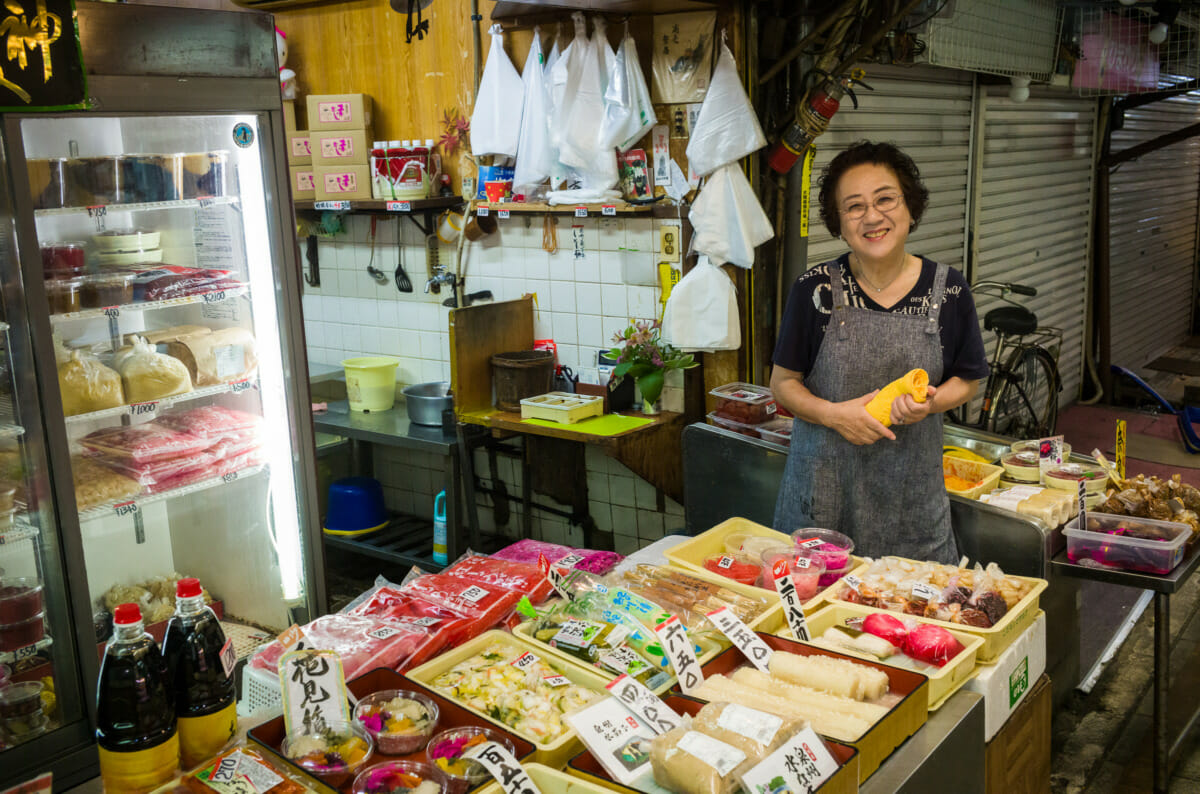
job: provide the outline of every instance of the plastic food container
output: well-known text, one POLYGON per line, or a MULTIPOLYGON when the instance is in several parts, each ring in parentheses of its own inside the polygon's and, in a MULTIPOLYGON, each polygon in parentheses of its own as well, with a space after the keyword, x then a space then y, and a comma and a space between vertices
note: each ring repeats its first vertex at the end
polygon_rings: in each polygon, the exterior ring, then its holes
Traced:
POLYGON ((741 552, 755 558, 760 562, 763 555, 771 551, 788 551, 793 547, 792 543, 782 540, 782 533, 766 535, 756 533, 752 531, 736 531, 725 535, 724 542, 725 554, 734 554, 741 552))
POLYGON ((711 555, 704 560, 703 567, 707 570, 734 581, 749 585, 757 585, 762 576, 763 562, 759 556, 739 551, 711 555))
POLYGON ((1004 454, 1001 458, 1001 464, 1010 479, 1023 483, 1039 482, 1041 475, 1039 457, 1036 450, 1024 450, 1018 452, 1016 451, 1004 454))
POLYGON ((41 712, 42 704, 40 696, 44 688, 41 682, 32 681, 12 684, 0 690, 0 719, 7 719, 26 716, 41 712))
POLYGON ((82 297, 82 304, 84 308, 96 308, 125 305, 133 302, 133 284, 136 274, 116 272, 99 275, 84 276, 83 280, 82 297))
POLYGON ((285 758, 336 789, 366 766, 374 751, 374 746, 371 736, 365 728, 356 722, 329 721, 325 732, 320 734, 305 734, 303 730, 291 733, 281 743, 280 751, 285 758), (338 758, 331 763, 327 753, 336 753, 338 758))
POLYGON ((784 553, 772 552, 763 555, 762 577, 759 587, 775 589, 774 568, 782 560, 786 567, 787 575, 791 576, 800 602, 807 602, 816 596, 820 588, 820 579, 825 570, 824 558, 820 552, 808 549, 794 549, 784 553))
POLYGON ((424 753, 430 763, 438 770, 446 781, 448 794, 462 794, 487 780, 489 775, 485 768, 477 762, 461 758, 462 753, 467 747, 487 742, 495 742, 505 747, 510 753, 515 755, 515 747, 508 738, 489 728, 468 726, 444 731, 431 738, 424 753))
POLYGON ((31 619, 42 613, 43 601, 43 586, 38 580, 27 578, 7 578, 0 580, 0 624, 8 625, 31 619))
POLYGON ((790 446, 790 440, 793 429, 793 418, 776 418, 764 423, 757 428, 762 439, 786 447, 790 446))
POLYGON ((123 202, 122 181, 122 156, 107 156, 68 159, 65 167, 66 181, 66 206, 77 207, 99 206, 123 202))
POLYGON ((854 547, 854 542, 847 536, 837 531, 821 528, 810 528, 798 529, 791 533, 794 544, 797 548, 805 548, 813 550, 823 557, 826 570, 838 570, 848 566, 854 547))
POLYGON ((129 267, 135 265, 161 263, 163 259, 162 249, 156 248, 148 248, 129 251, 113 252, 102 252, 97 254, 96 261, 103 268, 129 267))
POLYGON ((27 160, 27 168, 30 186, 30 193, 34 209, 56 209, 66 206, 66 182, 65 171, 67 158, 42 158, 27 160))
POLYGON ((417 792, 419 786, 421 794, 425 794, 429 783, 437 786, 443 794, 449 793, 445 778, 436 770, 427 764, 418 761, 398 760, 374 765, 358 773, 351 788, 352 794, 402 794, 406 792, 417 792))
MULTIPOLYGON (((1029 440, 1016 441, 1011 444, 1011 450, 1014 452, 1032 452, 1036 455, 1040 456, 1040 439, 1031 439, 1029 440)), ((1064 441, 1062 444, 1062 453, 1064 462, 1071 456, 1072 446, 1064 441)))
POLYGON ((841 568, 833 570, 827 570, 822 573, 819 580, 819 587, 823 589, 833 585, 844 576, 849 573, 861 564, 861 559, 851 556, 845 566, 841 568))
POLYGON ((76 278, 50 279, 45 282, 46 293, 50 311, 53 314, 71 313, 81 311, 82 305, 83 277, 76 278))
POLYGON ((943 454, 943 473, 946 490, 950 493, 976 500, 983 494, 994 490, 1004 472, 1003 467, 967 460, 943 454))
POLYGON ((93 241, 100 252, 124 252, 158 248, 161 237, 160 232, 137 229, 126 228, 108 230, 94 236, 93 241))
POLYGON ((64 279, 83 275, 87 264, 86 259, 85 246, 83 242, 72 241, 51 243, 41 248, 41 253, 44 277, 48 279, 64 279))
POLYGON ((433 700, 420 693, 395 689, 378 691, 360 699, 354 710, 354 719, 369 732, 379 752, 388 755, 405 755, 416 752, 426 745, 439 720, 439 708, 433 700))
POLYGON ((777 405, 769 388, 741 382, 734 382, 712 390, 710 394, 718 399, 714 414, 722 418, 749 425, 763 423, 775 417, 777 405))
POLYGON ((1047 486, 1076 492, 1078 488, 1077 482, 1085 481, 1085 489, 1087 493, 1096 494, 1104 492, 1108 479, 1106 471, 1098 466, 1074 463, 1068 463, 1047 469, 1044 480, 1047 486))
POLYGON ((708 413, 708 419, 714 424, 740 434, 753 438, 760 438, 759 425, 755 424, 748 424, 720 416, 715 413, 708 413))
POLYGON ((44 622, 44 612, 39 612, 27 619, 10 623, 0 623, 0 651, 14 651, 36 643, 43 639, 45 635, 44 622))
POLYGON ((396 380, 395 372, 399 363, 397 359, 385 357, 358 357, 341 361, 345 371, 348 402, 351 410, 364 412, 389 410, 394 406, 396 380))
POLYGON ((1067 540, 1068 557, 1073 562, 1087 566, 1113 568, 1155 574, 1167 574, 1182 561, 1191 530, 1186 524, 1098 513, 1087 513, 1087 529, 1080 529, 1078 515, 1064 528, 1063 533, 1067 540))
POLYGON ((227 167, 228 159, 228 152, 224 150, 198 153, 183 153, 181 159, 182 198, 187 199, 206 197, 221 197, 234 192, 228 183, 230 175, 227 167))

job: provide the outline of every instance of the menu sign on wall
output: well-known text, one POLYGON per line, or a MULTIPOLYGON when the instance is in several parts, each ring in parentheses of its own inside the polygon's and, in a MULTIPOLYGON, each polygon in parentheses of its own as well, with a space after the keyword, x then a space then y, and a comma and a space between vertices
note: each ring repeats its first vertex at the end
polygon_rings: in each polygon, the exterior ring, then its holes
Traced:
POLYGON ((73 0, 6 0, 0 27, 5 57, 0 59, 0 111, 56 110, 84 107, 86 98, 86 83, 79 43, 73 0))

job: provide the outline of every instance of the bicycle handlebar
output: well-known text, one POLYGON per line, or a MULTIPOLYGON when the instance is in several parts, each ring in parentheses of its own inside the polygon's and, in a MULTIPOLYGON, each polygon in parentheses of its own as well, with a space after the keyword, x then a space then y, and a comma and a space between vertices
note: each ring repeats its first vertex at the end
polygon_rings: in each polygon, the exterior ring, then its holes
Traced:
POLYGON ((985 291, 991 289, 1000 291, 1002 296, 1007 293, 1011 293, 1028 296, 1036 296, 1038 291, 1035 287, 1008 282, 992 281, 981 281, 972 286, 973 291, 978 292, 985 291))

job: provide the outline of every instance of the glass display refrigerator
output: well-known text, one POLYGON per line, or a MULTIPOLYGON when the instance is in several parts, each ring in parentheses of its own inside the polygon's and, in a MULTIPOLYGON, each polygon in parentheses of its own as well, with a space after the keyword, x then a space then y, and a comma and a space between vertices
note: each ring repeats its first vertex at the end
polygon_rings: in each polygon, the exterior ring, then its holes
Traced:
POLYGON ((16 782, 53 769, 56 789, 95 774, 94 721, 98 660, 117 603, 138 602, 149 630, 159 638, 173 609, 174 583, 180 576, 198 576, 240 658, 264 640, 321 612, 325 603, 306 363, 273 29, 270 16, 80 2, 78 24, 90 107, 80 111, 3 115, 0 275, 3 285, 0 384, 0 780, 16 782))

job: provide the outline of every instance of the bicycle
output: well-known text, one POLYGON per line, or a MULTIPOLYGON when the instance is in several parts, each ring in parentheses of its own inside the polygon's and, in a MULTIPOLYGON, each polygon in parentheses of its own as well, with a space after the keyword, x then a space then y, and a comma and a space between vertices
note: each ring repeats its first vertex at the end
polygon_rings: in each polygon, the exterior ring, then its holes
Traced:
POLYGON ((949 413, 951 420, 960 425, 1021 439, 1042 438, 1053 435, 1058 415, 1058 395, 1062 388, 1057 366, 1063 335, 1060 328, 1040 327, 1034 313, 1007 297, 1010 293, 1034 297, 1037 288, 1008 282, 983 281, 971 286, 974 294, 993 292, 1007 304, 988 311, 984 318, 984 328, 996 333, 996 341, 978 417, 973 423, 967 420, 970 402, 949 413))

